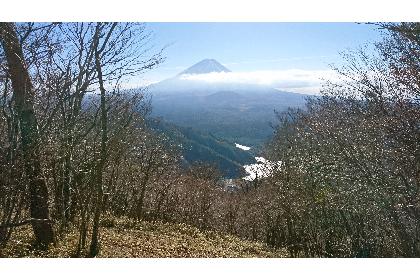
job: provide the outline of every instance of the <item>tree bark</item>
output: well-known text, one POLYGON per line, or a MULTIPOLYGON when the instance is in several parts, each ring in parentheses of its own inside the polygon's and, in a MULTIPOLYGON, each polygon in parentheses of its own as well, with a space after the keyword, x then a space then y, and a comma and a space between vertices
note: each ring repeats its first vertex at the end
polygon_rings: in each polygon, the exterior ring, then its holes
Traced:
POLYGON ((41 164, 40 154, 38 125, 34 110, 34 91, 27 67, 23 56, 23 52, 13 23, 0 23, 0 36, 1 42, 7 61, 14 94, 14 106, 19 119, 22 146, 25 164, 25 171, 29 181, 30 214, 32 221, 32 226, 37 243, 41 245, 47 245, 54 241, 54 233, 49 215, 48 202, 48 191, 45 179, 43 175, 41 164))
MULTIPOLYGON (((103 199, 104 195, 103 188, 103 172, 105 165, 107 154, 107 139, 108 141, 107 122, 106 95, 106 91, 104 85, 101 62, 100 53, 98 49, 98 43, 96 43, 95 54, 95 67, 98 75, 98 79, 100 92, 101 123, 101 144, 100 157, 97 168, 96 173, 96 192, 95 211, 94 215, 92 233, 92 237, 90 247, 90 256, 93 257, 97 255, 99 251, 99 229, 100 217, 102 212, 103 206, 103 199)), ((99 28, 97 25, 96 34, 97 40, 99 40, 99 28)))

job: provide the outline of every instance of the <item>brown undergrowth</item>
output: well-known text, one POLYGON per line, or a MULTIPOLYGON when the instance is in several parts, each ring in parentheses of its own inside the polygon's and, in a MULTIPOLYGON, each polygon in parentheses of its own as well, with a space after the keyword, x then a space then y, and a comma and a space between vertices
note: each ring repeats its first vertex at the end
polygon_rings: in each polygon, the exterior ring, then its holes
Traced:
MULTIPOLYGON (((136 221, 127 219, 121 219, 107 218, 102 221, 100 238, 101 242, 99 257, 135 258, 160 258, 211 257, 215 258, 224 257, 239 257, 243 258, 258 257, 287 257, 286 250, 274 250, 262 243, 244 240, 232 235, 223 234, 212 231, 202 231, 189 225, 157 222, 136 221)), ((78 235, 76 230, 71 230, 60 238, 58 242, 46 251, 36 249, 32 244, 32 232, 28 225, 17 230, 6 247, 0 250, 0 257, 76 257, 78 235)), ((81 258, 87 255, 83 252, 81 258)))

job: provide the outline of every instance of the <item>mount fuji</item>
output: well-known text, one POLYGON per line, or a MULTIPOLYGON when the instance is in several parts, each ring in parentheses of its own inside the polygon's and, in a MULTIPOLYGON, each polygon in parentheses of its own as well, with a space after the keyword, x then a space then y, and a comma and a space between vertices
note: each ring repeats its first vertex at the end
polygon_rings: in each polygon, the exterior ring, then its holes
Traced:
POLYGON ((193 79, 185 79, 185 75, 190 76, 212 73, 231 72, 230 70, 214 59, 204 59, 173 77, 149 86, 152 94, 152 116, 161 117, 165 120, 184 127, 189 127, 209 133, 222 139, 252 147, 259 147, 272 136, 273 130, 271 124, 276 121, 275 111, 283 111, 290 107, 301 107, 305 102, 306 95, 281 91, 267 86, 252 84, 207 82, 193 79))
POLYGON ((204 59, 171 78, 162 81, 151 86, 151 88, 155 98, 160 99, 175 95, 179 97, 205 96, 220 92, 234 92, 244 94, 251 98, 257 98, 261 97, 265 98, 270 97, 266 94, 278 95, 279 91, 275 89, 266 86, 254 84, 250 84, 227 82, 209 82, 193 78, 207 74, 228 73, 233 72, 214 59, 204 59), (263 96, 258 95, 263 94, 263 96))

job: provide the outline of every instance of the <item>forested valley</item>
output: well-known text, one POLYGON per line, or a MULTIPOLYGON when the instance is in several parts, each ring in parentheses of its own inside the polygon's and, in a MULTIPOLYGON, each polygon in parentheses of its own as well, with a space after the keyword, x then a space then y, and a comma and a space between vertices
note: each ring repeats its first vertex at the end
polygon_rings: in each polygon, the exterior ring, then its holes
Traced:
MULTIPOLYGON (((343 53, 343 65, 333 68, 341 79, 325 82, 319 95, 308 97, 305 106, 278 111, 274 135, 262 148, 262 154, 267 161, 280 163, 269 175, 248 181, 238 179, 238 188, 233 190, 224 187, 224 171, 206 163, 184 164, 178 143, 153 127, 151 99, 148 88, 126 89, 123 84, 131 77, 158 67, 165 60, 165 50, 150 48, 152 38, 143 23, 0 23, 0 257, 33 256, 100 257, 104 256, 177 257, 420 257, 420 23, 375 23, 383 39, 371 47, 372 53, 363 48, 343 53)), ((215 158, 230 151, 221 149, 215 158)), ((199 136, 214 144, 214 138, 199 136)))

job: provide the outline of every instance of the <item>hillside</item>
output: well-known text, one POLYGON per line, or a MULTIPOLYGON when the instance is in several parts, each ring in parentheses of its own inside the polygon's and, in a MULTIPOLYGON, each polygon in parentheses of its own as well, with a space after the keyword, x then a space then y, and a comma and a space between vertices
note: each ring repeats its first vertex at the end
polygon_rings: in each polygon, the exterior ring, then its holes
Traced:
MULTIPOLYGON (((124 219, 115 220, 111 219, 103 222, 101 232, 101 250, 98 257, 111 258, 137 257, 141 258, 158 257, 162 258, 167 257, 287 257, 286 251, 280 250, 273 250, 261 243, 243 240, 231 235, 226 235, 209 231, 201 231, 196 228, 182 224, 172 224, 168 223, 136 221, 124 219)), ((31 231, 29 226, 20 229, 14 236, 5 249, 0 250, 0 257, 73 257, 77 242, 77 234, 73 231, 63 238, 56 246, 51 248, 48 252, 38 251, 32 248, 30 239, 31 231)))
POLYGON ((173 142, 182 147, 181 152, 186 164, 188 165, 201 162, 212 164, 219 168, 223 176, 230 178, 236 178, 242 175, 243 171, 242 166, 247 164, 254 163, 255 161, 252 151, 245 151, 237 148, 234 143, 217 138, 211 134, 189 127, 178 126, 163 120, 149 119, 149 127, 161 133, 163 133, 173 142))

